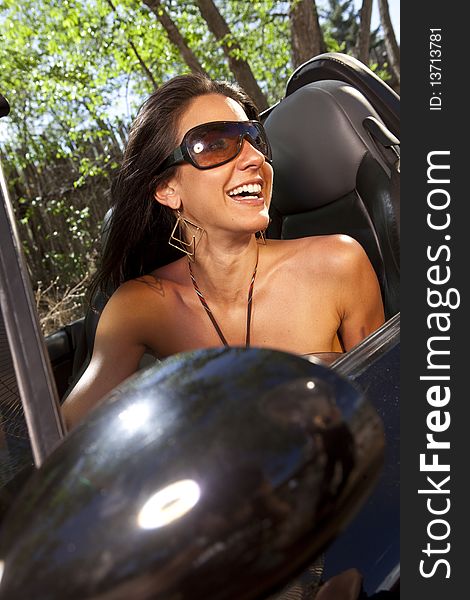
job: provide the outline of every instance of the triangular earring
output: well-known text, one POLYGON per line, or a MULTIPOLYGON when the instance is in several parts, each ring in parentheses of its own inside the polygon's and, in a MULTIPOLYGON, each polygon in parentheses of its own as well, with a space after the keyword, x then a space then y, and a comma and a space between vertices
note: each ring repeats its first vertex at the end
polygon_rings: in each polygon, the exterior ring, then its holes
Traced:
POLYGON ((169 245, 186 254, 191 261, 195 261, 195 256, 196 248, 204 232, 203 228, 193 223, 182 216, 179 210, 177 210, 177 219, 168 241, 169 245), (190 230, 191 241, 187 242, 183 239, 184 237, 182 229, 183 225, 189 231, 191 227, 196 230, 197 238, 190 230))

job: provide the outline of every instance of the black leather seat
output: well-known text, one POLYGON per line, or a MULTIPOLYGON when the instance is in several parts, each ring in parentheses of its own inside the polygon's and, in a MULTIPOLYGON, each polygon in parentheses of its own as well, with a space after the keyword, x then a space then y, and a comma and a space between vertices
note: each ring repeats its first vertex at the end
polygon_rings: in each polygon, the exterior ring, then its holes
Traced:
POLYGON ((268 237, 286 239, 314 235, 341 233, 350 235, 363 246, 376 272, 381 287, 387 319, 399 311, 399 191, 398 139, 386 128, 374 107, 358 89, 344 81, 323 80, 307 83, 289 95, 270 111, 264 122, 273 149, 274 187, 270 214, 272 220, 267 232, 268 237))

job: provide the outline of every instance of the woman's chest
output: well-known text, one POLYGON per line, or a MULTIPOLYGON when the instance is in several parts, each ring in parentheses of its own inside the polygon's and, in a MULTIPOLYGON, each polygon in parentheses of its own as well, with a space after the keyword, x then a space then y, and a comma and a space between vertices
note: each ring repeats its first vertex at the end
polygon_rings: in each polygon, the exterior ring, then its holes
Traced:
POLYGON ((234 302, 217 303, 207 298, 200 299, 191 288, 184 293, 168 294, 164 313, 149 324, 147 344, 155 355, 161 357, 184 351, 227 344, 231 346, 245 346, 248 341, 251 346, 269 347, 300 354, 336 351, 341 349, 336 335, 340 322, 334 303, 317 289, 311 289, 292 280, 281 285, 275 280, 254 289, 251 304, 243 297, 234 302))

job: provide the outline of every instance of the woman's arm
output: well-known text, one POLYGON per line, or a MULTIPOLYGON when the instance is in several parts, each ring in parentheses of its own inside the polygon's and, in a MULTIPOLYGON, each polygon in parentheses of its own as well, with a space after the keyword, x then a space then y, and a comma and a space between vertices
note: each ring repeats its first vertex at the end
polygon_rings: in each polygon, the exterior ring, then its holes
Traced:
POLYGON ((135 294, 131 286, 123 286, 113 295, 105 307, 98 323, 92 357, 88 367, 65 401, 62 407, 62 414, 68 431, 72 428, 97 405, 104 396, 125 379, 137 371, 140 360, 145 351, 146 347, 142 340, 142 314, 136 309, 135 294))
POLYGON ((338 263, 339 277, 339 293, 340 303, 338 309, 340 313, 341 322, 338 332, 345 351, 349 350, 360 342, 384 323, 384 312, 379 283, 374 270, 365 252, 360 244, 353 239, 346 236, 341 236, 341 259, 338 263))

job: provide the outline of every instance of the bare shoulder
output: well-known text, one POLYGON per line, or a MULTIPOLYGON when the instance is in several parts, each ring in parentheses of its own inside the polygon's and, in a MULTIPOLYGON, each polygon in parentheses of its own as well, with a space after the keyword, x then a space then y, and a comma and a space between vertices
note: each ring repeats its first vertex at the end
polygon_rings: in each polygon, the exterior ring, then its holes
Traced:
POLYGON ((100 317, 98 328, 99 334, 108 332, 113 335, 121 331, 125 337, 137 335, 138 339, 146 339, 146 334, 149 322, 157 323, 164 318, 163 314, 167 303, 168 287, 165 281, 152 275, 146 275, 123 283, 110 297, 100 317))
MULTIPOLYGON (((317 248, 323 255, 323 259, 327 268, 334 268, 340 271, 346 271, 350 273, 357 271, 369 266, 370 262, 366 253, 360 243, 350 236, 342 234, 336 234, 325 236, 318 236, 317 241, 317 248)), ((315 238, 308 238, 312 240, 315 238)))
POLYGON ((294 261, 297 265, 308 270, 325 271, 331 274, 337 273, 342 275, 360 270, 370 265, 368 257, 360 244, 350 236, 341 234, 312 236, 290 240, 274 240, 273 249, 275 253, 289 261, 294 261))
POLYGON ((163 290, 163 282, 151 275, 147 275, 131 280, 127 281, 120 285, 112 295, 109 300, 106 306, 107 310, 119 311, 121 310, 135 312, 144 304, 150 300, 155 300, 162 296, 163 290))
POLYGON ((159 268, 148 274, 125 282, 113 293, 110 300, 115 304, 121 306, 133 306, 137 303, 159 302, 168 297, 169 292, 180 285, 184 278, 185 269, 184 260, 179 260, 159 268))

